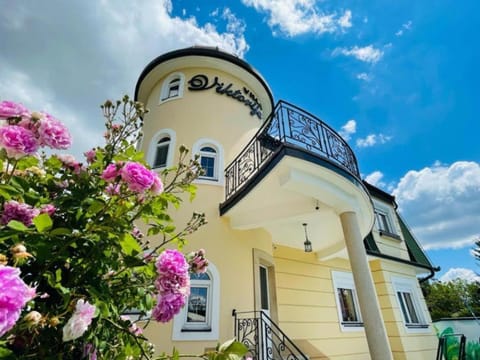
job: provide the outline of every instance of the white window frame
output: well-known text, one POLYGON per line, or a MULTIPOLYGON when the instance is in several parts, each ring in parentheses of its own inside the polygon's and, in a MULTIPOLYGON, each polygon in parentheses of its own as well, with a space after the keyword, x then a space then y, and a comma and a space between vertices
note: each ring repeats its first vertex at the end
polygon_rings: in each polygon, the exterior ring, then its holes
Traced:
POLYGON ((362 315, 360 309, 359 303, 352 274, 347 272, 336 271, 332 271, 332 276, 334 295, 337 307, 337 312, 341 329, 344 332, 359 331, 363 331, 364 328, 362 315), (342 305, 338 295, 338 289, 348 289, 352 291, 353 298, 354 304, 354 309, 359 321, 353 322, 343 321, 343 316, 342 305))
POLYGON ((152 138, 149 145, 147 156, 147 161, 150 166, 155 170, 162 169, 166 167, 170 167, 173 165, 174 153, 176 139, 176 135, 174 130, 170 129, 162 129, 155 134, 152 138), (158 143, 163 137, 169 137, 170 141, 168 147, 167 157, 166 162, 166 166, 164 167, 154 167, 155 158, 157 153, 158 143))
MULTIPOLYGON (((201 149, 205 147, 212 147, 216 152, 215 159, 214 176, 210 177, 202 176, 195 180, 195 183, 202 184, 219 185, 223 186, 224 182, 224 155, 223 148, 219 142, 213 139, 207 138, 202 138, 197 140, 193 146, 192 152, 192 156, 198 155, 202 156, 202 153, 201 149)), ((211 158, 213 153, 204 152, 203 154, 211 158)), ((199 162, 202 159, 198 158, 199 162)))
POLYGON ((207 304, 207 321, 197 326, 186 323, 188 307, 187 303, 180 313, 175 316, 173 320, 173 326, 172 341, 194 341, 215 340, 219 340, 219 321, 220 299, 220 277, 217 269, 214 264, 209 261, 208 269, 207 270, 210 280, 192 280, 191 286, 195 287, 195 285, 205 286, 209 286, 208 300, 210 300, 210 304, 207 304))
POLYGON ((422 332, 430 332, 429 325, 427 321, 427 317, 424 310, 421 306, 421 298, 419 294, 418 283, 417 279, 392 276, 391 280, 394 291, 394 295, 398 305, 398 310, 407 332, 413 333, 422 332), (418 319, 418 323, 408 322, 407 317, 411 318, 411 314, 404 303, 403 306, 398 294, 404 294, 409 293, 415 313, 418 319), (405 315, 404 309, 407 313, 405 315))
POLYGON ((379 233, 382 235, 388 236, 396 239, 401 240, 397 227, 395 225, 394 218, 391 210, 387 206, 383 205, 378 202, 374 200, 373 202, 374 204, 375 226, 379 233), (382 229, 379 220, 379 215, 384 216, 388 229, 382 229))
POLYGON ((169 101, 181 98, 183 97, 184 90, 185 78, 184 74, 180 72, 176 72, 171 74, 163 81, 161 90, 160 95, 159 104, 169 101), (171 87, 171 83, 176 80, 179 80, 178 87, 178 92, 175 96, 170 96, 171 87))

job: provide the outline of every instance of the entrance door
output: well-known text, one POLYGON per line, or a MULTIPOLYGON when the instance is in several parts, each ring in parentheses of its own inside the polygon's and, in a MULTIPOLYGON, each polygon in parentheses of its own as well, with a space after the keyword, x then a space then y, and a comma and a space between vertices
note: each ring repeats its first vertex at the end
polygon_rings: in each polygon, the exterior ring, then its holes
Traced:
POLYGON ((271 321, 269 320, 271 315, 270 309, 271 309, 270 295, 269 276, 269 271, 268 267, 259 264, 259 274, 260 296, 260 309, 263 314, 260 314, 260 343, 261 359, 273 359, 272 354, 273 347, 272 346, 272 338, 271 321))
POLYGON ((260 265, 259 268, 259 273, 260 295, 260 310, 263 311, 266 315, 270 317, 270 294, 268 274, 268 269, 266 266, 260 265))

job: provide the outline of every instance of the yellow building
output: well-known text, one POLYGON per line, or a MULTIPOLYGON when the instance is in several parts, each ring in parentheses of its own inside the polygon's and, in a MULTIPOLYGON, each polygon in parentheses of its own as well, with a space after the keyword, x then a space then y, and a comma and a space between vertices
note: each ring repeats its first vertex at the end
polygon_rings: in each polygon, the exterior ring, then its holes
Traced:
POLYGON ((205 248, 211 265, 206 275, 191 278, 192 292, 187 307, 169 324, 151 324, 147 334, 159 349, 169 351, 175 346, 185 352, 199 353, 235 336, 249 346, 251 355, 257 359, 434 359, 437 342, 418 280, 434 274, 434 269, 397 212, 394 197, 362 181, 354 153, 338 133, 312 114, 286 102, 275 103, 269 86, 259 73, 243 60, 214 48, 194 47, 166 53, 153 60, 140 75, 134 96, 150 109, 144 120, 141 148, 153 169, 175 165, 178 147, 183 143, 199 156, 206 173, 197 183, 198 195, 192 204, 186 203, 174 216, 180 223, 188 219, 193 210, 205 212, 209 223, 190 237, 187 249, 205 248))

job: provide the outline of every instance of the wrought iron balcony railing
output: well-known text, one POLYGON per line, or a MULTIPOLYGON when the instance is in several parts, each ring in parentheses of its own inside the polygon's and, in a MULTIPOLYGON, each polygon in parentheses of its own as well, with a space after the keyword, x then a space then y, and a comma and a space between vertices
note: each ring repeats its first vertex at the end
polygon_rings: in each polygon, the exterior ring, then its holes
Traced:
POLYGON ((234 309, 233 314, 235 321, 235 336, 237 340, 247 346, 248 351, 246 356, 250 357, 254 360, 308 360, 308 358, 268 316, 263 311, 237 312, 234 309))
POLYGON ((341 136, 325 123, 313 115, 287 102, 280 101, 256 135, 225 170, 226 189, 226 201, 233 196, 259 172, 282 146, 286 145, 308 151, 315 156, 324 159, 359 179, 359 172, 357 162, 353 151, 341 136))

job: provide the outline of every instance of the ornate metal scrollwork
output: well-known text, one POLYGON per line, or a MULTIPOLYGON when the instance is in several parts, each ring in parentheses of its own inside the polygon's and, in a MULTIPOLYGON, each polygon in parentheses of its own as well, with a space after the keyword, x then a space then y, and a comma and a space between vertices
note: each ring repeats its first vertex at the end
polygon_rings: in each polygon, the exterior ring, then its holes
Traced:
POLYGON ((352 150, 341 136, 318 118, 293 105, 280 101, 263 126, 232 163, 227 167, 225 174, 227 186, 226 193, 226 201, 237 192, 252 178, 283 144, 297 147, 308 151, 314 155, 327 160, 359 178, 359 171, 355 156, 352 150), (235 176, 234 180, 229 178, 235 176))
POLYGON ((248 350, 247 356, 251 357, 254 360, 308 360, 307 356, 301 352, 298 348, 268 316, 263 311, 257 312, 248 312, 234 313, 235 319, 235 332, 237 340, 241 342, 247 346, 248 350))

